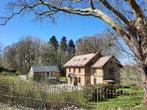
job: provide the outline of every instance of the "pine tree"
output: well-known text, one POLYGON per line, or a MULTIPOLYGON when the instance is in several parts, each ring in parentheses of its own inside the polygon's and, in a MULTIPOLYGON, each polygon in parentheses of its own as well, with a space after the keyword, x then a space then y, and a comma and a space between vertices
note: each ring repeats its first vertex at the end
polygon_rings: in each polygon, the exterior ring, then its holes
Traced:
POLYGON ((63 36, 61 40, 60 47, 61 51, 63 52, 67 51, 67 41, 65 36, 63 36))
POLYGON ((53 35, 50 39, 49 44, 53 46, 53 48, 57 51, 59 46, 58 42, 55 36, 53 35))
POLYGON ((70 58, 74 56, 75 54, 75 45, 73 40, 70 40, 68 43, 68 51, 70 58))
POLYGON ((57 60, 58 54, 54 47, 50 44, 49 44, 46 51, 44 55, 44 63, 47 65, 58 65, 58 61, 57 60))
POLYGON ((57 40, 55 36, 53 35, 50 39, 48 43, 48 45, 45 53, 44 54, 44 59, 43 57, 45 64, 50 65, 58 65, 58 59, 57 61, 58 57, 58 51, 59 45, 57 40))

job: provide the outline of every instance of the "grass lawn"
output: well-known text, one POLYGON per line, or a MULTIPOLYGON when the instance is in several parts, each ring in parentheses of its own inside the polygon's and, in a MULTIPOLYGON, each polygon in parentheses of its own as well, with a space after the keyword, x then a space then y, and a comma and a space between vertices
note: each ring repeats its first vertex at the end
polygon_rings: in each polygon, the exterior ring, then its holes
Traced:
MULTIPOLYGON (((127 96, 118 96, 117 98, 111 99, 106 100, 108 101, 97 102, 93 102, 89 103, 90 108, 93 110, 108 110, 114 108, 118 108, 120 107, 125 109, 123 110, 129 110, 134 107, 139 106, 140 106, 143 98, 143 89, 139 88, 141 89, 132 88, 129 88, 125 89, 120 89, 123 90, 129 93, 136 93, 135 95, 127 96)), ((144 110, 142 109, 135 109, 138 110, 144 110)))
POLYGON ((66 82, 67 82, 66 77, 60 77, 59 80, 66 82))
POLYGON ((2 79, 10 81, 15 81, 17 77, 16 75, 0 75, 0 81, 2 79))

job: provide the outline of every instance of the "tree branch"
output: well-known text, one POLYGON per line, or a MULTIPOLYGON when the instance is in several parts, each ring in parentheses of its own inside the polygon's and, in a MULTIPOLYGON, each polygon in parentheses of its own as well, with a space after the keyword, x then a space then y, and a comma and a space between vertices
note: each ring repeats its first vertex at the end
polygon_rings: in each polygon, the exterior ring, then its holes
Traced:
POLYGON ((56 9, 58 11, 60 11, 68 13, 80 15, 85 16, 94 16, 101 19, 107 23, 112 26, 112 28, 122 35, 128 36, 127 37, 128 41, 130 39, 128 33, 125 31, 127 30, 125 30, 116 22, 110 17, 105 14, 100 10, 98 9, 94 9, 94 10, 90 8, 86 8, 82 9, 76 8, 62 7, 58 7, 49 3, 44 3, 44 5, 48 5, 46 6, 56 9))
MULTIPOLYGON (((42 0, 39 1, 41 2, 36 2, 38 3, 32 5, 26 4, 22 4, 22 7, 20 11, 16 13, 15 13, 6 20, 5 24, 13 17, 18 14, 19 14, 24 10, 27 8, 33 9, 34 8, 38 6, 39 5, 43 5, 48 7, 49 8, 49 12, 48 15, 52 14, 50 12, 50 11, 55 10, 58 12, 59 11, 65 12, 68 13, 80 15, 85 16, 93 16, 101 19, 107 23, 112 26, 113 29, 122 35, 124 35, 125 41, 127 41, 127 44, 130 40, 130 37, 127 31, 116 22, 110 17, 108 16, 100 10, 98 9, 86 8, 84 9, 76 8, 62 7, 57 5, 56 7, 56 5, 49 2, 46 2, 42 0)), ((43 14, 40 13, 35 13, 41 15, 43 14)))
POLYGON ((127 18, 120 12, 108 3, 107 0, 100 0, 100 1, 105 7, 111 11, 116 15, 125 23, 128 25, 130 24, 127 18))
POLYGON ((95 9, 93 2, 93 0, 89 0, 89 3, 92 9, 95 9))
POLYGON ((97 9, 92 10, 91 8, 80 9, 76 8, 60 7, 55 6, 51 4, 49 4, 47 5, 59 11, 62 11, 68 13, 76 14, 84 16, 94 16, 101 19, 111 26, 116 32, 120 33, 124 40, 128 43, 130 48, 131 48, 132 51, 134 51, 134 45, 132 45, 131 40, 129 33, 125 30, 122 28, 124 27, 122 27, 111 18, 102 12, 101 10, 97 9))
POLYGON ((23 11, 24 9, 25 11, 26 7, 22 7, 24 8, 21 8, 18 12, 14 13, 7 17, 1 17, 0 19, 4 20, 4 23, 0 23, 0 25, 6 25, 9 21, 9 20, 13 18, 17 15, 21 14, 23 11))
POLYGON ((140 7, 135 0, 126 0, 130 5, 134 12, 136 16, 137 17, 144 18, 144 14, 140 7))

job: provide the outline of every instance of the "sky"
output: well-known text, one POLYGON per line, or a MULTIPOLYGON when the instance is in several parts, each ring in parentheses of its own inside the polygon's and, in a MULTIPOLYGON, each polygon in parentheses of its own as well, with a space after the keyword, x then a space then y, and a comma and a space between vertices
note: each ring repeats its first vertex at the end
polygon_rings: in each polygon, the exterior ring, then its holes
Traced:
MULTIPOLYGON (((94 17, 84 17, 76 15, 72 15, 60 13, 56 17, 56 23, 52 23, 49 19, 47 19, 41 22, 36 20, 32 14, 28 14, 23 16, 17 16, 13 19, 9 21, 6 25, 2 26, 0 26, 0 45, 1 43, 3 47, 9 45, 18 41, 23 37, 30 35, 30 36, 37 37, 44 41, 48 41, 52 35, 55 35, 58 41, 64 36, 68 37, 67 38, 67 40, 73 39, 75 41, 82 37, 101 33, 107 30, 109 27, 108 25, 99 19, 94 17)), ((125 57, 127 56, 121 58, 122 63, 128 63, 129 60, 125 57)), ((1 3, 0 6, 2 5, 1 3)))
POLYGON ((92 35, 103 32, 105 31, 108 25, 96 18, 92 17, 83 17, 75 15, 62 15, 58 17, 56 17, 56 23, 52 23, 49 19, 47 21, 47 19, 41 22, 36 20, 34 20, 33 16, 30 15, 26 16, 18 16, 11 20, 7 25, 1 26, 0 27, 0 42, 4 45, 8 45, 18 41, 23 35, 23 37, 29 35, 30 35, 34 37, 37 37, 45 41, 48 41, 51 36, 54 35, 57 37, 58 41, 60 41, 61 37, 66 36, 68 40, 72 39, 75 41, 81 37, 92 35))

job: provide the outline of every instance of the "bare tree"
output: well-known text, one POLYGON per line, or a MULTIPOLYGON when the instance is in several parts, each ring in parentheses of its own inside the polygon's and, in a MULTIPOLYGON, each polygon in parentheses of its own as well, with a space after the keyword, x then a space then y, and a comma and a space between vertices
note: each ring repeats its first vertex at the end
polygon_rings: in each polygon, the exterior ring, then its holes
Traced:
POLYGON ((117 42, 118 39, 117 39, 115 35, 111 35, 113 34, 106 32, 108 33, 99 34, 91 36, 87 36, 79 39, 76 44, 76 52, 77 56, 79 54, 85 54, 95 52, 99 52, 103 54, 104 55, 112 55, 119 56, 121 53, 121 49, 118 43, 117 42))
POLYGON ((3 22, 2 24, 6 24, 9 20, 15 16, 20 14, 26 11, 29 12, 33 12, 38 16, 42 18, 46 17, 50 17, 52 20, 57 12, 62 12, 80 15, 83 16, 92 16, 102 20, 108 24, 113 28, 113 30, 120 34, 120 35, 128 45, 132 51, 135 56, 135 59, 137 62, 141 72, 144 91, 145 91, 144 96, 144 102, 146 106, 147 104, 147 30, 147 17, 146 19, 147 13, 147 1, 145 0, 109 0, 111 1, 103 0, 12 0, 14 1, 8 3, 8 8, 6 9, 10 9, 11 14, 5 17, 0 17, 3 22))
POLYGON ((5 68, 6 68, 10 70, 14 70, 17 68, 17 64, 16 60, 17 62, 16 57, 16 44, 12 44, 11 46, 8 46, 4 48, 4 58, 3 56, 4 64, 5 68))
POLYGON ((5 64, 4 65, 6 68, 14 70, 18 70, 19 72, 23 74, 27 74, 30 68, 34 63, 34 65, 39 64, 43 63, 42 62, 42 57, 41 59, 43 52, 41 51, 42 47, 42 44, 40 40, 32 37, 30 36, 27 37, 22 39, 18 42, 9 46, 5 47, 4 52, 4 58, 3 56, 5 64))

